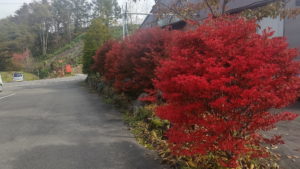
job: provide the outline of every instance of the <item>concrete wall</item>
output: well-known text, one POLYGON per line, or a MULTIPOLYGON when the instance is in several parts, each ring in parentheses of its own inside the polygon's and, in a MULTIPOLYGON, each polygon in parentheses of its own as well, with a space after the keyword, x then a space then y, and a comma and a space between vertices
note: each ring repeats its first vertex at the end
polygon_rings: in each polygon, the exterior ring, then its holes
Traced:
MULTIPOLYGON (((268 18, 261 21, 262 28, 271 27, 276 31, 275 37, 276 36, 286 36, 291 47, 293 47, 300 48, 300 16, 297 17, 292 19, 279 20, 281 19, 272 19, 268 18)), ((270 0, 232 0, 228 5, 227 11, 228 10, 236 9, 238 8, 250 6, 254 4, 258 4, 262 2, 266 2, 270 0)), ((149 16, 145 21, 144 25, 141 27, 147 27, 158 26, 157 19, 155 16, 149 16)), ((202 10, 204 11, 199 11, 200 16, 200 20, 205 18, 206 17, 207 17, 208 10, 202 10)), ((287 8, 293 8, 297 7, 296 4, 296 0, 290 0, 289 5, 288 3, 287 8)), ((169 5, 177 1, 175 0, 160 0, 163 2, 169 5)), ((191 0, 191 2, 197 2, 202 0, 191 0)), ((190 30, 191 28, 187 27, 189 28, 183 29, 186 30, 190 30)), ((171 19, 169 24, 173 23, 171 19)), ((168 22, 164 24, 168 25, 168 22)))
MULTIPOLYGON (((284 26, 284 36, 287 37, 288 42, 291 47, 299 48, 300 50, 300 16, 295 17, 297 18, 285 19, 284 26)), ((293 8, 297 7, 296 4, 296 0, 291 0, 287 6, 287 8, 293 8)), ((299 5, 298 8, 300 7, 299 5)))
POLYGON ((271 28, 271 31, 274 31, 274 35, 273 36, 275 37, 280 36, 280 37, 284 36, 284 20, 279 17, 275 18, 272 18, 268 17, 266 18, 265 18, 258 22, 258 23, 260 26, 259 30, 258 28, 258 33, 262 33, 265 29, 271 28))

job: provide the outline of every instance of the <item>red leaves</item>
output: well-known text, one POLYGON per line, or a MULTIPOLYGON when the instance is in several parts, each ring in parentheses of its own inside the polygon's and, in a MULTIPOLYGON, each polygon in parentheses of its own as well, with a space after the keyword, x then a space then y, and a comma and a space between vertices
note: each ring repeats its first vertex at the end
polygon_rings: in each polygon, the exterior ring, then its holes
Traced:
POLYGON ((156 28, 141 30, 120 42, 109 42, 100 49, 95 57, 94 69, 104 76, 106 81, 115 87, 118 91, 134 97, 145 91, 151 91, 150 97, 142 98, 146 100, 154 101, 155 89, 161 93, 166 103, 158 107, 156 111, 157 116, 170 121, 171 127, 166 134, 170 147, 175 154, 183 155, 206 154, 212 154, 217 156, 221 165, 229 167, 235 167, 239 158, 244 155, 249 155, 254 158, 263 157, 267 154, 260 145, 265 143, 270 144, 282 143, 280 137, 264 138, 259 131, 272 129, 277 122, 284 120, 294 120, 298 115, 291 113, 280 113, 276 114, 268 112, 271 108, 282 108, 297 99, 300 86, 299 73, 299 62, 293 60, 298 54, 295 49, 289 49, 287 43, 284 38, 272 38, 272 32, 266 31, 262 35, 256 34, 257 26, 255 21, 233 16, 214 18, 208 18, 197 30, 186 32, 174 32, 172 40, 170 32, 156 28))
POLYGON ((293 120, 298 116, 291 113, 272 114, 266 111, 272 108, 281 108, 293 102, 297 97, 297 91, 299 91, 299 62, 292 61, 297 55, 297 51, 289 48, 284 38, 271 38, 272 33, 266 32, 262 35, 256 33, 257 26, 255 21, 250 21, 237 17, 225 17, 215 19, 209 18, 196 30, 178 34, 170 52, 170 58, 162 61, 156 72, 155 87, 162 92, 167 104, 157 107, 157 116, 170 121, 172 126, 167 135, 173 151, 178 154, 186 155, 214 153, 222 157, 221 164, 233 167, 237 165, 236 160, 241 156, 249 153, 264 156, 264 150, 256 147, 263 143, 281 143, 280 138, 266 139, 257 132, 261 130, 269 130, 278 122, 282 120, 293 120))
POLYGON ((123 41, 119 42, 110 42, 102 47, 97 53, 96 57, 94 58, 96 63, 94 67, 98 72, 103 73, 107 81, 111 83, 119 92, 123 92, 131 96, 136 97, 147 89, 153 89, 152 79, 154 78, 154 71, 159 62, 159 60, 167 56, 165 48, 167 47, 167 42, 169 42, 171 37, 170 34, 171 32, 157 28, 151 28, 147 29, 141 30, 132 35, 128 37, 123 41), (105 59, 105 64, 102 63, 105 59))
POLYGON ((100 47, 102 48, 100 48, 96 51, 96 55, 94 56, 93 57, 94 61, 94 65, 93 63, 92 69, 96 71, 102 75, 104 75, 105 71, 106 71, 105 66, 105 62, 107 55, 107 54, 112 48, 114 43, 117 43, 114 41, 109 41, 107 42, 100 47))

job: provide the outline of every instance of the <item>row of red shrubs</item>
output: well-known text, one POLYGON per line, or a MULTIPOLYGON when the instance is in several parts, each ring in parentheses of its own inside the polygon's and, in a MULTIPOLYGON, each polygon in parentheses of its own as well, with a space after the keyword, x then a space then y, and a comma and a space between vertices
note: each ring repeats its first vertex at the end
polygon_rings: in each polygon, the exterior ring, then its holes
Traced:
POLYGON ((246 155, 252 158, 262 157, 268 154, 261 145, 266 143, 271 144, 283 143, 279 135, 271 138, 266 138, 259 132, 272 129, 278 121, 295 119, 298 115, 286 112, 276 114, 268 112, 271 108, 281 108, 293 102, 297 98, 299 89, 299 62, 294 60, 298 54, 295 49, 289 49, 286 40, 281 37, 272 37, 273 33, 267 30, 261 35, 256 33, 258 27, 255 21, 233 16, 220 18, 209 18, 195 30, 185 32, 164 30, 159 28, 142 29, 122 41, 109 41, 98 50, 94 59, 95 63, 93 69, 102 75, 106 81, 119 91, 135 97, 147 90, 153 90, 162 92, 165 103, 157 108, 156 115, 171 122, 171 127, 166 135, 170 146, 174 153, 179 155, 212 154, 219 157, 220 165, 234 167, 238 166, 238 159, 246 155))
POLYGON ((145 91, 145 89, 153 89, 153 85, 152 80, 155 76, 154 71, 159 64, 159 62, 162 58, 166 58, 168 57, 166 49, 167 49, 167 44, 171 43, 171 31, 165 30, 158 28, 142 29, 122 41, 117 41, 113 40, 106 43, 99 49, 94 57, 94 62, 93 69, 100 73, 101 75, 105 77, 106 82, 114 86, 119 92, 123 92, 131 96, 135 97, 145 91))

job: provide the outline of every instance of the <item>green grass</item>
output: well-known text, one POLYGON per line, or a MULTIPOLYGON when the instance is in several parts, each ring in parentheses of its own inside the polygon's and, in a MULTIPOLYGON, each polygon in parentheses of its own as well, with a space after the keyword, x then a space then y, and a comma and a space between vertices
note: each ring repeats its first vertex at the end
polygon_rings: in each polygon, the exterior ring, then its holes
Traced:
POLYGON ((75 47, 84 37, 84 33, 83 33, 79 35, 69 43, 68 43, 62 47, 54 51, 50 54, 49 54, 48 58, 49 58, 59 55, 68 50, 75 47))
MULTIPOLYGON (((0 72, 3 82, 12 82, 13 80, 13 73, 17 71, 7 71, 5 72, 0 72)), ((20 71, 20 73, 23 73, 24 79, 24 81, 38 80, 39 78, 35 75, 34 74, 20 71)), ((18 70, 17 72, 19 72, 18 70)))

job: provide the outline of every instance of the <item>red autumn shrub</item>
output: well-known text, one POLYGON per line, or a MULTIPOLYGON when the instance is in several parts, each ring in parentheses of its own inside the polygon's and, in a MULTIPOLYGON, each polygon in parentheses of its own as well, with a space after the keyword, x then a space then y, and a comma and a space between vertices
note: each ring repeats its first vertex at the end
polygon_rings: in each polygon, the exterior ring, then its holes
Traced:
POLYGON ((107 54, 106 65, 107 74, 105 75, 108 80, 113 80, 113 85, 119 92, 123 92, 131 96, 136 97, 146 89, 153 89, 152 79, 154 78, 154 71, 159 62, 160 59, 167 56, 165 49, 170 40, 170 31, 165 30, 158 28, 149 28, 140 30, 128 37, 122 42, 118 43, 113 46, 111 51, 107 54))
POLYGON ((160 118, 170 120, 171 126, 167 133, 168 141, 173 152, 180 155, 213 154, 219 157, 219 163, 224 166, 236 167, 238 159, 244 155, 249 155, 253 158, 262 157, 268 153, 260 145, 265 143, 272 144, 282 143, 279 135, 272 138, 266 138, 259 132, 272 129, 278 121, 295 119, 298 115, 287 112, 275 114, 268 111, 272 108, 281 108, 291 103, 296 99, 299 88, 299 63, 293 60, 297 55, 297 50, 289 49, 286 40, 280 37, 272 38, 272 32, 265 31, 262 36, 256 33, 257 25, 254 20, 250 21, 239 17, 227 17, 215 19, 209 18, 200 26, 195 31, 191 31, 177 35, 174 45, 170 50, 170 58, 161 61, 161 66, 157 68, 156 74, 155 87, 163 93, 166 104, 158 107, 156 113, 160 118))
POLYGON ((112 85, 113 85, 118 75, 118 71, 121 63, 122 58, 124 58, 124 42, 122 41, 115 41, 112 45, 111 50, 108 52, 107 52, 105 60, 105 67, 104 65, 105 70, 104 75, 106 82, 107 82, 112 85))
POLYGON ((31 50, 27 49, 21 53, 13 53, 12 56, 12 62, 15 68, 17 69, 21 69, 29 66, 28 64, 30 57, 31 53, 30 55, 30 51, 31 50))
POLYGON ((101 74, 99 75, 104 75, 105 71, 105 62, 107 54, 112 48, 113 44, 117 42, 110 40, 105 43, 96 51, 96 55, 94 57, 93 55, 94 64, 92 66, 92 70, 96 71, 97 72, 101 74))

